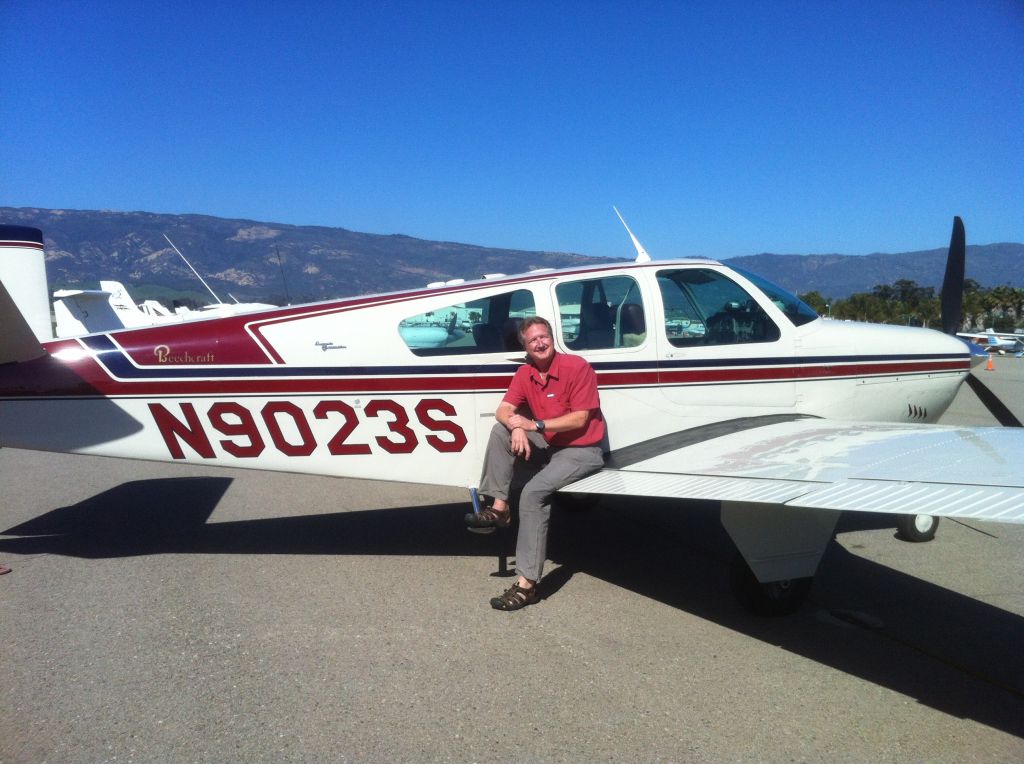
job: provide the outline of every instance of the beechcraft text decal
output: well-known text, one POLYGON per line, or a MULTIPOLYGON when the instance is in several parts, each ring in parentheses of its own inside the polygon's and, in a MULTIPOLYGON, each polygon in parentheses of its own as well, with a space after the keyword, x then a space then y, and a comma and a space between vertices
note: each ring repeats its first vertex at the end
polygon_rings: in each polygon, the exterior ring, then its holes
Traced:
POLYGON ((334 456, 368 455, 373 453, 410 454, 420 448, 428 448, 443 453, 460 453, 468 443, 465 431, 453 418, 456 414, 455 406, 443 399, 423 398, 410 410, 395 400, 381 398, 358 403, 358 407, 339 399, 323 399, 305 407, 290 401, 270 401, 260 407, 244 405, 236 401, 170 404, 148 403, 149 410, 172 459, 183 459, 192 454, 208 459, 218 457, 218 450, 235 458, 252 459, 272 449, 288 457, 306 457, 318 450, 334 456))
POLYGON ((206 364, 215 362, 216 358, 215 354, 211 352, 200 354, 192 354, 186 351, 178 353, 172 352, 170 347, 166 345, 160 345, 155 347, 153 352, 157 362, 161 364, 206 364))

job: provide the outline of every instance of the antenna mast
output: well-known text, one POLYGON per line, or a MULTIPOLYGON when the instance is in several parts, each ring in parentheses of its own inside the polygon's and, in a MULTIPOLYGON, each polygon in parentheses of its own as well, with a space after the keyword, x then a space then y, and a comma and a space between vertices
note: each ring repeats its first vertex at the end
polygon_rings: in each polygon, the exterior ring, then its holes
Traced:
POLYGON ((623 217, 616 207, 613 204, 613 209, 629 235, 637 252, 637 257, 634 262, 641 263, 651 262, 651 258, 637 238, 630 229, 623 217))
POLYGON ((204 286, 211 294, 218 304, 224 304, 212 289, 180 251, 173 243, 166 234, 163 234, 164 238, 192 271, 204 286))
POLYGON ((280 254, 279 247, 275 243, 275 250, 276 252, 285 293, 286 300, 288 305, 291 305, 291 300, 280 254))

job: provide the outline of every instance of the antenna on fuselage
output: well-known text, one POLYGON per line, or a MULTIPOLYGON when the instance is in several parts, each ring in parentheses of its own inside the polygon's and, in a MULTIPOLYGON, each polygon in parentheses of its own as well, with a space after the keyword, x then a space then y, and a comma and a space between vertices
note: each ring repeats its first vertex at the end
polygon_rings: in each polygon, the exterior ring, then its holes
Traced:
POLYGON ((166 234, 163 234, 164 238, 192 271, 204 286, 211 294, 218 304, 224 304, 212 289, 200 275, 187 259, 173 243, 166 234))
POLYGON ((629 235, 637 252, 637 256, 634 262, 641 263, 651 262, 651 258, 637 238, 633 233, 617 208, 613 204, 613 209, 629 235))

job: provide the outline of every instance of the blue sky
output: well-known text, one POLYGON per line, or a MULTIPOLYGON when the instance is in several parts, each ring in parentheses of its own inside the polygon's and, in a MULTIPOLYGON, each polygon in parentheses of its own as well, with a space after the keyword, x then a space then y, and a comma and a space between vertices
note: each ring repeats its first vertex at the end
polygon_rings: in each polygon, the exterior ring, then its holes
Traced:
POLYGON ((953 214, 963 216, 971 244, 1024 240, 1024 4, 1018 0, 962 2, 296 2, 81 2, 0 0, 0 205, 206 214, 517 248, 631 257, 631 245, 610 207, 616 204, 652 256, 729 256, 762 252, 866 254, 946 246, 953 214))

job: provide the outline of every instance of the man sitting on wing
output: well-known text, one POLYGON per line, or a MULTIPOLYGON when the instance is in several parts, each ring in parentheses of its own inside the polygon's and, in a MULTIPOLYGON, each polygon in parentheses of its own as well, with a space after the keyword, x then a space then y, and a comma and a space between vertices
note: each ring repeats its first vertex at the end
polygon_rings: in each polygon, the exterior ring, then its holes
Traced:
POLYGON ((492 498, 493 503, 476 514, 465 515, 470 528, 507 527, 512 519, 508 501, 515 463, 521 459, 533 474, 523 487, 519 503, 519 529, 516 551, 517 582, 500 596, 490 600, 491 606, 500 610, 516 610, 537 601, 536 582, 540 579, 546 555, 551 496, 556 490, 603 467, 602 441, 606 430, 600 406, 596 375, 591 365, 582 357, 558 353, 554 347, 550 322, 536 315, 525 319, 519 329, 519 339, 527 353, 528 363, 518 369, 497 411, 485 455, 479 493, 492 498))

